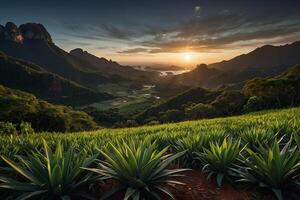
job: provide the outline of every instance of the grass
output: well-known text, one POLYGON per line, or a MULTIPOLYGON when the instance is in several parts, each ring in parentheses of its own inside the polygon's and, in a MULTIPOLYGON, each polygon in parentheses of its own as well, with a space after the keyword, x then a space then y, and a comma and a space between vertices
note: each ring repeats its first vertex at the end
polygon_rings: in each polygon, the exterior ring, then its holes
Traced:
POLYGON ((26 135, 2 135, 0 138, 0 143, 2 148, 0 148, 0 155, 11 157, 20 152, 30 149, 32 150, 38 147, 42 147, 42 138, 51 143, 55 143, 55 141, 61 141, 65 144, 71 144, 76 148, 82 149, 83 146, 86 151, 91 151, 93 145, 101 146, 112 140, 117 140, 125 138, 143 138, 147 137, 152 140, 157 139, 159 143, 169 144, 173 144, 179 139, 187 137, 194 137, 200 135, 216 135, 215 137, 220 138, 222 133, 223 134, 232 136, 241 135, 248 130, 258 128, 256 129, 273 130, 275 135, 278 132, 286 132, 287 134, 291 134, 295 131, 299 131, 300 123, 300 108, 290 108, 292 109, 273 110, 253 113, 239 116, 201 120, 150 126, 143 126, 134 128, 100 129, 96 131, 87 132, 65 133, 49 133, 45 132, 26 135))

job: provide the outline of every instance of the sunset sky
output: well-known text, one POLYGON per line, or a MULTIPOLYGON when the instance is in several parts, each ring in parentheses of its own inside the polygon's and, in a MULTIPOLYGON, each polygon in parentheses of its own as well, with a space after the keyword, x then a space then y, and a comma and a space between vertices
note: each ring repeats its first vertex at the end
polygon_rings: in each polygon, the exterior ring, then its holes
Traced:
POLYGON ((48 2, 31 0, 22 1, 12 0, 1 0, 0 15, 0 24, 4 24, 8 21, 14 22, 18 25, 27 22, 35 22, 42 23, 51 34, 56 44, 67 51, 79 47, 101 57, 112 59, 124 64, 170 64, 186 66, 193 66, 198 63, 211 63, 231 58, 242 53, 246 53, 261 45, 268 44, 275 45, 289 43, 300 40, 300 1, 252 0, 235 1, 189 0, 124 0, 66 1, 62 2, 54 0, 48 2))

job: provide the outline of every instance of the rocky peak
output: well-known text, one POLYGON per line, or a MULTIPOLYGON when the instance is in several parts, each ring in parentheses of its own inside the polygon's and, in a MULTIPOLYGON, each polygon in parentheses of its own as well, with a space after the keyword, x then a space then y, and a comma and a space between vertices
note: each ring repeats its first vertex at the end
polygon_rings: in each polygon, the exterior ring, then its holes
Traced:
POLYGON ((71 49, 70 54, 75 55, 79 55, 85 53, 83 52, 87 52, 82 50, 84 49, 78 48, 77 48, 72 50, 71 49))
POLYGON ((23 42, 23 38, 21 33, 17 26, 12 22, 8 22, 7 24, 6 22, 4 33, 4 39, 9 41, 18 42, 16 43, 21 43, 23 42))
POLYGON ((19 29, 21 32, 23 36, 24 40, 42 40, 47 42, 52 43, 52 39, 51 36, 46 29, 42 24, 34 23, 28 23, 20 25, 19 29))
POLYGON ((30 40, 42 40, 47 42, 52 43, 52 40, 50 35, 46 29, 42 24, 32 23, 21 24, 19 28, 14 24, 15 23, 9 22, 4 26, 0 25, 0 39, 3 40, 11 41, 19 43, 23 43, 23 41, 30 40))
POLYGON ((0 26, 0 40, 3 40, 4 38, 5 27, 1 25, 0 26))

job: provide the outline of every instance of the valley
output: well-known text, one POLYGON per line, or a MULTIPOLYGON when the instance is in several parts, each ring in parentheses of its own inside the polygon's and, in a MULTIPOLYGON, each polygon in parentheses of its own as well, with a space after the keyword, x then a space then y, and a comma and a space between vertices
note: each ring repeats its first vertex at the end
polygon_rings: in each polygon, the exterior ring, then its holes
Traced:
POLYGON ((245 1, 165 0, 79 1, 75 0, 25 1, 3 0, 0 4, 0 199, 7 200, 300 200, 300 1, 258 0, 245 1))

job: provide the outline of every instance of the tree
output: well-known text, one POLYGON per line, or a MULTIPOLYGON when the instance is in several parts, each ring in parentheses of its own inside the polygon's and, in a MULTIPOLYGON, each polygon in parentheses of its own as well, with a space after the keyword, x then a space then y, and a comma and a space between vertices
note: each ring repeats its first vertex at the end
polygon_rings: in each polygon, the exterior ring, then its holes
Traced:
POLYGON ((198 103, 200 104, 193 104, 185 109, 185 114, 188 119, 196 119, 207 118, 211 118, 215 116, 216 116, 217 113, 215 108, 212 105, 208 104, 198 103))
POLYGON ((184 113, 183 111, 175 109, 171 109, 164 112, 160 112, 159 116, 160 120, 160 121, 165 122, 176 122, 184 119, 185 118, 184 113))

